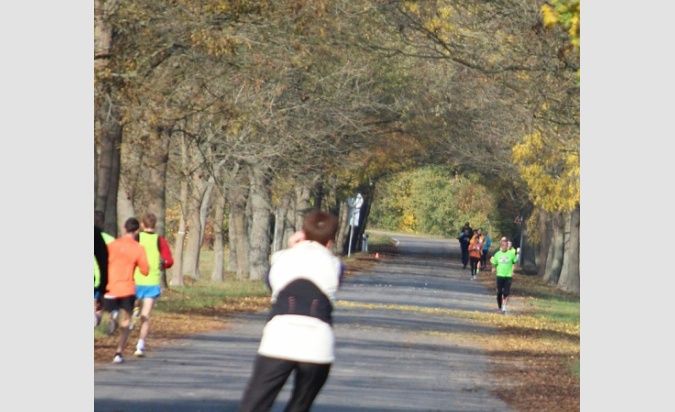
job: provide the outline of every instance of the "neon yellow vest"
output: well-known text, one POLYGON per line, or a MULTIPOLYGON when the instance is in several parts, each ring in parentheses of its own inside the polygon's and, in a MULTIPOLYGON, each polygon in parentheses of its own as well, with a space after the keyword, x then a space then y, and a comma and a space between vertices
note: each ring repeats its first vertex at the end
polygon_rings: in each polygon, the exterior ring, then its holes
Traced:
POLYGON ((103 238, 106 245, 110 244, 111 242, 115 240, 115 238, 111 235, 107 233, 102 231, 101 234, 103 238))
POLYGON ((160 276, 161 272, 160 267, 160 254, 158 244, 159 235, 155 233, 141 232, 139 234, 139 243, 144 247, 148 261, 149 271, 147 276, 142 275, 138 268, 135 269, 134 280, 136 285, 145 286, 151 286, 160 285, 160 276))

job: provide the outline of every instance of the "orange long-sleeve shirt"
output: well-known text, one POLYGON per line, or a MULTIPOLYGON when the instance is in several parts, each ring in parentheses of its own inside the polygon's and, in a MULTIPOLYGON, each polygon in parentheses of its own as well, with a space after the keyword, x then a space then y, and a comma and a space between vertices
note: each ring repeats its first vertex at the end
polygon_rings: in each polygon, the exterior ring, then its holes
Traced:
POLYGON ((469 244, 468 250, 469 252, 469 256, 475 258, 480 258, 482 254, 482 238, 479 237, 475 235, 471 240, 469 244))
POLYGON ((134 272, 137 265, 143 275, 149 274, 149 268, 146 254, 143 247, 129 235, 125 235, 108 244, 108 281, 106 291, 106 296, 118 298, 135 295, 134 272))

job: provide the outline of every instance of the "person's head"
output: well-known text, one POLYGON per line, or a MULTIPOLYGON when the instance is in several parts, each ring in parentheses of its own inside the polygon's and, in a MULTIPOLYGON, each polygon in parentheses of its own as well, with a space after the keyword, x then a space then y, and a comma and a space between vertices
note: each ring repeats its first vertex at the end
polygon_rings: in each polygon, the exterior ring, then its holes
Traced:
POLYGON ((338 220, 334 215, 318 210, 313 210, 305 215, 302 229, 305 235, 305 239, 308 240, 315 241, 327 247, 329 243, 334 240, 338 227, 338 220))
POLYGON ((144 215, 142 219, 143 227, 146 229, 154 230, 156 226, 157 218, 154 213, 150 212, 149 212, 144 215))
POLYGON ((511 249, 512 247, 512 243, 513 242, 509 241, 507 243, 507 249, 511 249))
POLYGON ((134 234, 138 231, 140 227, 140 223, 139 222, 136 218, 132 217, 127 219, 124 225, 125 230, 127 234, 134 234))
POLYGON ((502 237, 500 240, 500 248, 503 252, 504 251, 508 250, 509 244, 510 243, 506 237, 502 237))
POLYGON ((476 231, 477 234, 480 235, 482 234, 482 231, 479 227, 476 231))
POLYGON ((97 210, 94 213, 94 226, 100 229, 103 230, 105 222, 105 215, 103 211, 97 210))

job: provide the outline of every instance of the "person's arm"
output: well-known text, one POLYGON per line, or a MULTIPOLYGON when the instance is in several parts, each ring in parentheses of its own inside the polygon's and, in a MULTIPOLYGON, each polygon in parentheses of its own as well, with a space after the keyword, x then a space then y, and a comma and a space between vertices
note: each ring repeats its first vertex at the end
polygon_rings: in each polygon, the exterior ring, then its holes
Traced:
POLYGON ((267 271, 264 278, 266 286, 271 293, 272 289, 270 281, 270 274, 271 268, 267 270, 267 271))
POLYGON ((136 264, 140 271, 142 275, 147 276, 149 273, 149 267, 146 253, 144 248, 141 246, 139 251, 138 256, 136 263, 136 264))
POLYGON ((304 240, 305 240, 305 235, 304 231, 300 230, 291 235, 288 240, 288 247, 290 248, 294 246, 298 243, 304 240))
POLYGON ((170 248, 167 240, 163 237, 159 235, 159 249, 160 253, 163 263, 162 269, 167 269, 173 266, 174 262, 170 248))

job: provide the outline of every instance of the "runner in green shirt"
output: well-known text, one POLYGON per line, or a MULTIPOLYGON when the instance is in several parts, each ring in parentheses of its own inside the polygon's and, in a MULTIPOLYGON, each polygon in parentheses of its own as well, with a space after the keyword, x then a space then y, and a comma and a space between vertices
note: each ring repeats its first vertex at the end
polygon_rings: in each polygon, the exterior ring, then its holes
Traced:
POLYGON ((499 311, 506 314, 506 306, 511 286, 513 271, 513 267, 519 260, 520 247, 516 250, 508 247, 509 242, 505 236, 500 239, 500 248, 493 256, 490 260, 492 265, 492 272, 496 274, 497 288, 497 300, 499 311))

